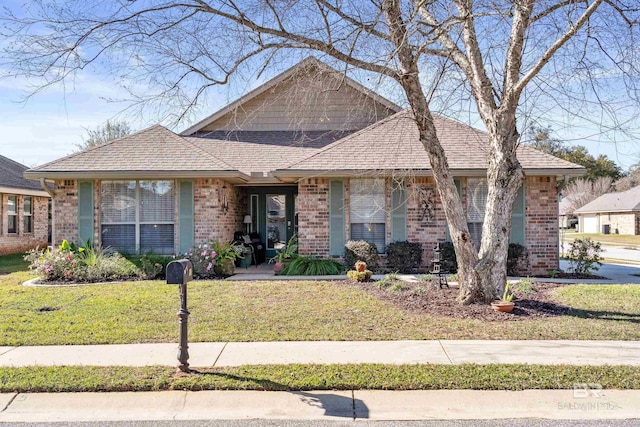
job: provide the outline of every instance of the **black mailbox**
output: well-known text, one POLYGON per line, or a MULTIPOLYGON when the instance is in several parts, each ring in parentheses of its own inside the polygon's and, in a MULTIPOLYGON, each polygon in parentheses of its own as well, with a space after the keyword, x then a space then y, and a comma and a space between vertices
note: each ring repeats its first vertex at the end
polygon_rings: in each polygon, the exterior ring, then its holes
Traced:
POLYGON ((182 259, 178 260, 172 261, 166 266, 166 284, 185 284, 193 279, 193 267, 191 262, 187 259, 182 259))

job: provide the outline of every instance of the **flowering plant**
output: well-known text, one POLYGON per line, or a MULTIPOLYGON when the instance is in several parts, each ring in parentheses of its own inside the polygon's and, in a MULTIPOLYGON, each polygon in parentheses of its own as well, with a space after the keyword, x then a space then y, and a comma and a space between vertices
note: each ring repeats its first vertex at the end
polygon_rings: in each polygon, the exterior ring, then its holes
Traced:
POLYGON ((192 248, 185 254, 185 258, 189 259, 193 265, 193 272, 194 278, 202 279, 215 277, 214 267, 216 263, 217 252, 213 249, 211 245, 204 243, 206 244, 200 244, 196 247, 192 248))
POLYGON ((117 252, 107 252, 98 247, 72 248, 67 244, 60 248, 41 250, 36 249, 32 250, 25 255, 24 259, 30 262, 29 268, 46 282, 92 282, 135 279, 140 277, 142 273, 136 266, 117 252))

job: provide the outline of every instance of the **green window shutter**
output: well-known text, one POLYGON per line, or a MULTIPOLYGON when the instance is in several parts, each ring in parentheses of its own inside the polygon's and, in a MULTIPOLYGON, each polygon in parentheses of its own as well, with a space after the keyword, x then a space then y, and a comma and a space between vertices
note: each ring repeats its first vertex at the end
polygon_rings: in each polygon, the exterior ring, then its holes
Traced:
POLYGON ((394 182, 391 194, 391 241, 407 241, 407 217, 406 194, 404 182, 394 182))
POLYGON ((525 233, 525 188, 524 183, 519 189, 515 200, 514 201, 512 215, 512 225, 510 235, 510 243, 517 243, 526 246, 525 233))
MULTIPOLYGON (((458 179, 454 179, 454 182, 460 199, 462 200, 462 196, 461 181, 458 179)), ((446 240, 447 242, 451 242, 451 238, 449 229, 448 225, 448 221, 447 223, 445 217, 446 227, 446 240)))
POLYGON ((194 194, 193 181, 179 181, 179 215, 178 219, 179 225, 179 239, 178 252, 182 254, 185 253, 194 246, 194 194))
POLYGON ((329 243, 330 255, 340 256, 344 253, 345 237, 344 198, 344 185, 343 181, 337 180, 331 180, 329 184, 329 243))
POLYGON ((83 245, 88 241, 94 242, 94 194, 93 181, 78 181, 78 244, 83 245))

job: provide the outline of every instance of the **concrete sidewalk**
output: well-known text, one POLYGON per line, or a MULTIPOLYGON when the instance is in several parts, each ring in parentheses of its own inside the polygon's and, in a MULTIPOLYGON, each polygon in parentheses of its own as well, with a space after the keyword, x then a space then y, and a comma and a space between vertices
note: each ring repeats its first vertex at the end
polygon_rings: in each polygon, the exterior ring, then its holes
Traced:
POLYGON ((358 421, 365 420, 463 420, 522 419, 611 420, 640 418, 640 390, 600 390, 587 396, 578 389, 577 393, 572 390, 477 391, 469 390, 407 391, 370 391, 364 390, 344 391, 276 392, 237 391, 208 391, 190 392, 186 391, 105 393, 58 393, 0 394, 0 422, 79 422, 161 420, 229 420, 233 419, 358 421))
MULTIPOLYGON (((216 367, 269 364, 330 364, 367 363, 402 364, 461 364, 465 363, 486 364, 556 364, 579 365, 623 365, 640 366, 640 341, 557 341, 443 340, 426 341, 363 341, 357 342, 335 341, 194 343, 189 344, 189 364, 193 367, 216 367)), ((177 345, 173 343, 153 344, 91 345, 0 347, 0 367, 77 365, 82 366, 150 366, 154 365, 177 366, 177 345)))

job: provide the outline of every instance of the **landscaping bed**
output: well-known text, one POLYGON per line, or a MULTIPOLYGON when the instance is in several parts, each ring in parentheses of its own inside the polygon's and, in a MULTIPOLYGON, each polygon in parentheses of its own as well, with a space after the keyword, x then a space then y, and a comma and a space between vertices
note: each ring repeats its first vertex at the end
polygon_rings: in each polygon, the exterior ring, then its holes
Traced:
POLYGON ((472 319, 484 321, 502 321, 525 320, 567 315, 571 309, 557 300, 552 291, 567 285, 552 283, 532 283, 526 291, 513 290, 515 307, 511 313, 496 312, 487 304, 479 304, 461 305, 456 299, 459 291, 458 287, 442 288, 432 282, 426 282, 410 283, 391 280, 381 286, 381 281, 357 282, 351 280, 342 282, 346 286, 350 286, 363 290, 379 299, 391 302, 396 307, 425 315, 449 317, 459 319, 472 319))

